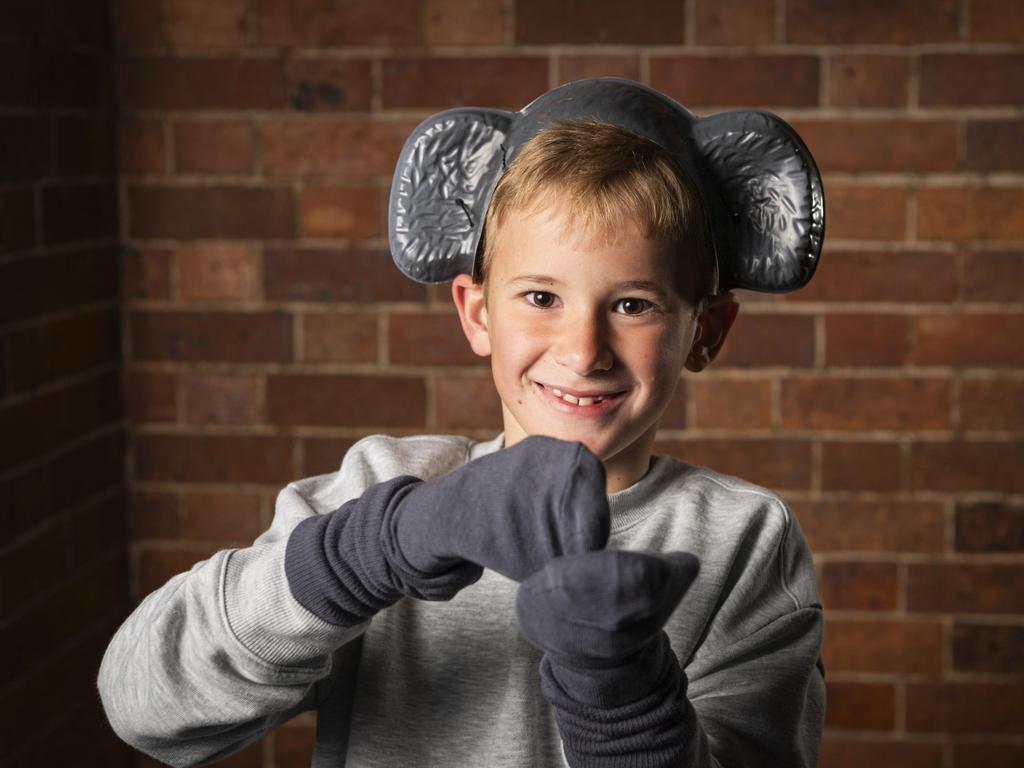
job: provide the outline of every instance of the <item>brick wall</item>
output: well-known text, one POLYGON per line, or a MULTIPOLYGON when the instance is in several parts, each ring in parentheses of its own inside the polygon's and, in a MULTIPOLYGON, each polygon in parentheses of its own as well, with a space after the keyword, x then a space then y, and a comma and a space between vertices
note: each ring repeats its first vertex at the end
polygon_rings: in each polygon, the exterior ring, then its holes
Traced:
POLYGON ((129 754, 109 731, 93 683, 103 649, 129 606, 127 536, 124 523, 123 438, 120 387, 119 273, 112 85, 113 53, 106 3, 55 0, 51 2, 5 2, 0 13, 0 522, 0 654, 4 668, 0 691, 0 763, 11 766, 64 765, 126 765, 129 754))
MULTIPOLYGON (((798 127, 824 170, 828 209, 826 252, 814 283, 791 297, 742 296, 743 310, 723 356, 705 373, 685 378, 661 436, 661 449, 776 488, 792 502, 815 552, 827 614, 828 718, 822 765, 1009 766, 1024 762, 1024 319, 1019 294, 1024 257, 1024 11, 1011 0, 722 0, 657 0, 641 4, 577 0, 350 0, 115 0, 119 221, 124 254, 124 401, 131 437, 128 449, 133 594, 136 600, 219 547, 244 546, 270 522, 274 494, 289 479, 335 469, 347 446, 363 434, 454 431, 488 438, 500 424, 488 371, 463 342, 445 291, 404 281, 386 257, 386 200, 394 162, 406 133, 426 114, 461 104, 517 109, 560 81, 615 74, 648 82, 702 114, 743 105, 774 109, 798 127)), ((42 354, 49 338, 100 336, 115 317, 109 247, 114 216, 105 203, 109 165, 95 161, 109 101, 79 103, 93 69, 75 65, 55 88, 72 108, 33 106, 26 91, 3 85, 2 132, 30 151, 0 150, 16 178, 0 188, 8 215, 0 267, 24 284, 58 272, 75 278, 12 295, 0 308, 6 369, 3 432, 27 436, 1 448, 6 464, 27 468, 0 476, 24 500, 31 482, 56 497, 70 492, 36 478, 65 462, 92 485, 104 472, 79 468, 116 450, 116 371, 111 353, 42 354), (50 420, 51 438, 17 426, 50 420), (27 344, 36 362, 17 362, 27 344)), ((49 538, 73 536, 76 519, 116 518, 116 472, 83 499, 48 502, 46 523, 33 503, 15 503, 22 532, 2 563, 34 562, 49 538)), ((307 765, 315 720, 303 716, 232 759, 238 767, 307 765)), ((64 570, 34 577, 45 595, 86 567, 99 579, 116 562, 96 548, 87 567, 68 554, 64 570)), ((22 618, 46 607, 41 598, 3 592, 22 618)), ((78 39, 64 56, 103 58, 78 39)), ((29 55, 9 46, 0 53, 26 69, 29 55)), ((82 644, 102 645, 102 636, 82 630, 82 644)))

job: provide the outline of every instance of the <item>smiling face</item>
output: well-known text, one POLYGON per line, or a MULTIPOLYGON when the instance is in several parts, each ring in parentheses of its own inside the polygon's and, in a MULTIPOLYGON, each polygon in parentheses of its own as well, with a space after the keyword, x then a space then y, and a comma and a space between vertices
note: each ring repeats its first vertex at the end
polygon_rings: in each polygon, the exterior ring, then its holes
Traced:
POLYGON ((557 203, 533 212, 512 211, 499 230, 486 286, 473 285, 467 276, 461 276, 454 291, 467 337, 477 354, 490 354, 493 377, 502 402, 506 447, 535 434, 580 441, 604 461, 610 491, 626 488, 646 473, 658 422, 674 392, 698 328, 699 312, 681 296, 680 257, 663 241, 645 237, 634 223, 626 219, 609 235, 580 236, 557 203))

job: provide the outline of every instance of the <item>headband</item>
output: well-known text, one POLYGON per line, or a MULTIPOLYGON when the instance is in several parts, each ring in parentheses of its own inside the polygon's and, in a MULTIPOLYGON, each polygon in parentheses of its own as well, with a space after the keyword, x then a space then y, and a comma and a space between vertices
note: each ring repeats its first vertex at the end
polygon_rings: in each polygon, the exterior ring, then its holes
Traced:
POLYGON ((657 143, 671 154, 688 173, 700 192, 709 216, 719 272, 719 292, 737 288, 774 293, 798 290, 812 278, 820 255, 824 232, 824 199, 820 174, 808 150, 793 128, 773 113, 756 110, 733 110, 700 118, 656 90, 621 78, 598 78, 568 83, 545 93, 518 112, 481 108, 458 108, 439 112, 420 123, 404 143, 395 171, 389 201, 389 245, 394 262, 404 274, 422 283, 448 282, 460 273, 472 273, 486 211, 499 178, 526 142, 555 120, 594 119, 620 126, 657 143))

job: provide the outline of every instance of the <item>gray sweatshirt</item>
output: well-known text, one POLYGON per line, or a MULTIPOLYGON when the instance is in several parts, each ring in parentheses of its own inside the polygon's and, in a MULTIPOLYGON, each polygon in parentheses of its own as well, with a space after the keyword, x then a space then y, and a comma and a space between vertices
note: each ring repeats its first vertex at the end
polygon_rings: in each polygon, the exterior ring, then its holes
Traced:
MULTIPOLYGON (((453 436, 394 438, 373 435, 352 447, 338 472, 294 482, 279 493, 272 525, 248 548, 223 550, 173 578, 143 601, 114 635, 99 670, 99 691, 112 728, 130 745, 174 767, 207 764, 233 753, 303 711, 319 711, 314 766, 473 766, 565 766, 554 717, 538 686, 539 653, 518 632, 515 613, 516 583, 490 571, 447 603, 404 599, 357 627, 339 628, 310 613, 291 596, 283 566, 289 533, 307 516, 330 513, 374 484, 405 474, 430 479, 502 447, 502 436, 484 444, 453 436)), ((824 714, 824 674, 820 659, 823 619, 810 555, 795 517, 776 495, 750 483, 666 457, 656 457, 648 474, 635 485, 609 497, 612 519, 609 549, 693 552, 701 562, 700 574, 664 628, 689 682, 688 697, 697 715, 692 741, 693 766, 815 766, 824 714)))

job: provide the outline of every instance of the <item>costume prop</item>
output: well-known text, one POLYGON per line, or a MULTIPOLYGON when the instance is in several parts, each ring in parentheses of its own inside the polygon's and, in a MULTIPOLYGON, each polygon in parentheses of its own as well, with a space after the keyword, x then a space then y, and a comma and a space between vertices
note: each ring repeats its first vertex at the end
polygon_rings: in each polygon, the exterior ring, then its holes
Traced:
POLYGON ((603 548, 609 535, 609 515, 603 464, 583 445, 533 435, 510 448, 479 459, 438 478, 425 482, 407 475, 376 485, 330 514, 305 519, 295 527, 286 549, 285 570, 293 595, 306 609, 337 626, 354 626, 406 595, 422 600, 446 600, 479 579, 485 567, 520 582, 555 557, 603 548))
POLYGON ((710 220, 719 271, 719 292, 735 288, 777 293, 797 290, 811 279, 820 255, 824 233, 824 198, 820 174, 808 150, 794 130, 777 115, 757 110, 733 110, 701 118, 652 88, 621 78, 599 78, 569 83, 544 94, 516 113, 476 107, 445 110, 424 120, 408 138, 399 157, 391 189, 389 212, 389 240, 392 257, 401 271, 417 281, 429 283, 447 282, 462 273, 471 273, 491 196, 502 174, 526 142, 554 120, 596 119, 626 128, 663 146, 679 163, 699 188, 710 220))

